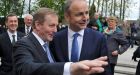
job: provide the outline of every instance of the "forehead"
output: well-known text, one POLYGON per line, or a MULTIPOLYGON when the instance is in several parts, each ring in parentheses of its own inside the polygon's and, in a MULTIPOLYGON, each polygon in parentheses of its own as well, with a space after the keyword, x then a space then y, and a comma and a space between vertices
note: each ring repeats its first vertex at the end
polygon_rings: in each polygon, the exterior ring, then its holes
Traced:
POLYGON ((17 17, 18 16, 10 16, 9 15, 8 20, 18 20, 17 17))
POLYGON ((24 18, 29 19, 31 19, 34 18, 30 15, 28 15, 24 18))
POLYGON ((86 2, 87 1, 82 1, 76 0, 75 2, 74 0, 70 6, 69 10, 72 12, 77 12, 88 11, 88 6, 86 2))
POLYGON ((117 20, 111 19, 107 20, 109 21, 113 21, 113 22, 117 20))
POLYGON ((45 17, 45 21, 47 21, 49 23, 58 23, 58 16, 56 15, 50 14, 52 15, 46 15, 45 17))

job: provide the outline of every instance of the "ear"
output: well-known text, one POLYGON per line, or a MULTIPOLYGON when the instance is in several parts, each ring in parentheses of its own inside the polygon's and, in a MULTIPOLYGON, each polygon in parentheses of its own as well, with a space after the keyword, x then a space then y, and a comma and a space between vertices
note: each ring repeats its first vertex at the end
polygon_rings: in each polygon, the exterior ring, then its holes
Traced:
POLYGON ((35 27, 38 31, 40 28, 41 24, 37 21, 35 21, 35 27))
POLYGON ((69 14, 68 13, 64 13, 65 20, 68 22, 69 22, 69 14))
POLYGON ((7 28, 7 21, 5 21, 5 24, 7 28))

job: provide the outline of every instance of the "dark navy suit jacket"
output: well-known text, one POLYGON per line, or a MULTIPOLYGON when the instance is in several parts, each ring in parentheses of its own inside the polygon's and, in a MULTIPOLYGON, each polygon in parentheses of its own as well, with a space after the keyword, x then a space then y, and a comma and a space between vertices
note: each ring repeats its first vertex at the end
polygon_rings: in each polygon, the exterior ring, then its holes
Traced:
MULTIPOLYGON (((86 28, 84 32, 83 40, 82 49, 81 47, 81 52, 80 56, 79 61, 84 60, 92 60, 98 58, 102 56, 108 56, 108 52, 106 43, 106 39, 105 38, 101 33, 88 28, 86 28)), ((69 28, 65 29, 59 32, 57 32, 55 36, 53 41, 50 43, 50 47, 52 50, 52 52, 56 61, 61 62, 67 62, 69 61, 68 52, 68 29, 69 28)), ((110 71, 108 66, 108 69, 106 73, 100 75, 110 75, 109 73, 110 71)), ((95 73, 94 75, 96 75, 95 73)))
MULTIPOLYGON (((15 75, 13 74, 12 73, 13 67, 12 56, 13 46, 10 40, 9 36, 7 32, 3 33, 0 35, 0 55, 2 64, 0 66, 0 75, 15 75)), ((24 35, 24 33, 18 32, 17 33, 17 40, 21 39, 24 35)))

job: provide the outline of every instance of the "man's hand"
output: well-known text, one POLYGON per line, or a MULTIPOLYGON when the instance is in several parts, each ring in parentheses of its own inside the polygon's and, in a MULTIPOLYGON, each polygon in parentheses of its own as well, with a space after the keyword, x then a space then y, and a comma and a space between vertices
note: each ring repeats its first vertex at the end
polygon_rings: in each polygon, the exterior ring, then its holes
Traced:
POLYGON ((71 72, 71 75, 87 75, 95 73, 100 73, 104 72, 104 70, 103 66, 109 65, 108 64, 106 61, 107 59, 106 55, 105 57, 101 57, 97 59, 93 60, 86 60, 74 63, 72 63, 70 68, 71 72))

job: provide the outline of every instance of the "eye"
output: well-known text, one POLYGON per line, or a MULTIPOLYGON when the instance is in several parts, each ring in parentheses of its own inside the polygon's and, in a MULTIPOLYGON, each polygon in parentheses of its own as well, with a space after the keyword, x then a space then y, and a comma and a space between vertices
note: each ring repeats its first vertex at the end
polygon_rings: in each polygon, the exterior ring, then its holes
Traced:
POLYGON ((87 15, 90 13, 87 11, 84 13, 87 15))
POLYGON ((78 13, 74 15, 79 16, 83 15, 83 13, 81 12, 78 13))
POLYGON ((54 24, 50 24, 49 27, 52 27, 50 28, 55 27, 58 25, 54 24))

